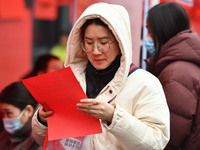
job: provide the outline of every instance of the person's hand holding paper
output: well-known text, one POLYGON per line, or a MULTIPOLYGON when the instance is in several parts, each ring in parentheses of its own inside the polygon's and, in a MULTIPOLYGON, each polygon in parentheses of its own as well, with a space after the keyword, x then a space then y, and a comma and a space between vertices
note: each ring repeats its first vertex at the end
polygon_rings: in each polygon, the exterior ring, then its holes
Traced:
POLYGON ((98 119, 85 114, 78 110, 76 104, 79 103, 81 99, 87 98, 83 90, 74 75, 70 67, 38 76, 22 80, 22 81, 33 96, 45 109, 47 111, 52 110, 53 114, 48 118, 48 134, 49 140, 54 140, 66 138, 71 137, 75 137, 88 135, 102 132, 100 123, 98 119))

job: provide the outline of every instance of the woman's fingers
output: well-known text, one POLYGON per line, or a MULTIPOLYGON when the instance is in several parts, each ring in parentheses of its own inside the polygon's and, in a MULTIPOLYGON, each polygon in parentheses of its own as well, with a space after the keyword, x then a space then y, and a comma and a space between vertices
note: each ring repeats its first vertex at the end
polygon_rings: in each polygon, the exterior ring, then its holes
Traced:
POLYGON ((48 111, 46 112, 43 107, 42 105, 39 109, 39 119, 43 122, 47 122, 47 117, 51 116, 53 113, 53 111, 48 111))
POLYGON ((78 109, 84 113, 88 114, 99 119, 110 121, 112 121, 112 119, 114 111, 114 107, 110 104, 100 100, 94 99, 82 99, 80 104, 79 102, 77 105, 77 109, 78 109))
POLYGON ((91 114, 92 111, 92 114, 94 109, 96 114, 99 108, 99 101, 98 103, 98 104, 97 104, 95 99, 83 99, 79 101, 82 102, 77 104, 77 109, 78 109, 83 112, 89 114, 91 114))
POLYGON ((80 101, 80 102, 85 103, 95 104, 95 105, 99 104, 99 100, 97 99, 83 99, 81 100, 80 101))

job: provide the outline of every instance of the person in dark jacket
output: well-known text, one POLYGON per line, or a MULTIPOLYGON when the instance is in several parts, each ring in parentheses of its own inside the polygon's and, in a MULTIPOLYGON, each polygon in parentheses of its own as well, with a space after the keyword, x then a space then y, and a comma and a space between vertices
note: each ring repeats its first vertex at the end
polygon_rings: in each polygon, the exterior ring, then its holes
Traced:
POLYGON ((147 21, 147 29, 153 40, 156 51, 156 53, 154 57, 147 60, 148 66, 148 70, 152 73, 159 78, 164 89, 166 95, 167 101, 170 111, 170 140, 168 144, 165 149, 168 150, 173 150, 177 149, 186 150, 200 150, 200 37, 194 32, 190 28, 190 23, 189 18, 185 10, 179 4, 172 2, 168 2, 166 3, 161 3, 155 6, 149 10, 147 21))
POLYGON ((33 138, 32 133, 31 122, 33 114, 35 111, 35 109, 38 104, 37 102, 32 96, 23 84, 22 82, 14 82, 9 85, 5 88, 3 90, 0 94, 0 113, 1 113, 3 118, 2 118, 4 126, 4 130, 1 132, 0 137, 0 150, 41 150, 42 148, 37 144, 33 138))

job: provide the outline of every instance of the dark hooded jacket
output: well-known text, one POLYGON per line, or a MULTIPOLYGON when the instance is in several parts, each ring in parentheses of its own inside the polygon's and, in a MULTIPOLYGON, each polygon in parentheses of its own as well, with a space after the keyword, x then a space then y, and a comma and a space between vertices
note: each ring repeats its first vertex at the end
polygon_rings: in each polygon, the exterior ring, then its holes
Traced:
MULTIPOLYGON (((167 101, 170 111, 170 140, 167 146, 166 145, 166 150, 176 149, 180 148, 183 150, 200 150, 200 37, 195 33, 190 30, 186 30, 179 33, 172 38, 166 43, 163 46, 160 51, 157 61, 155 61, 155 66, 150 68, 149 71, 158 77, 162 84, 166 95, 167 101)), ((150 67, 151 66, 153 59, 149 63, 150 67)))

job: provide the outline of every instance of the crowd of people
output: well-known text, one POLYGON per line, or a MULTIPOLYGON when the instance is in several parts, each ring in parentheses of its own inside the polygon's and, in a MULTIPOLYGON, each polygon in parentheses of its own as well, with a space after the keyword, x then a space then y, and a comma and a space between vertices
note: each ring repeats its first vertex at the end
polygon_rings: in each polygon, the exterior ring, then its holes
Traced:
MULTIPOLYGON (((147 71, 135 66, 132 61, 132 42, 130 21, 129 14, 123 6, 114 4, 100 3, 93 4, 86 9, 74 25, 69 35, 65 36, 63 40, 67 41, 67 47, 61 43, 62 51, 45 55, 38 58, 31 72, 22 78, 27 78, 40 75, 66 67, 70 67, 88 98, 80 100, 76 107, 82 112, 100 120, 102 129, 102 133, 84 136, 77 141, 81 144, 77 147, 70 147, 63 144, 70 140, 78 140, 74 138, 68 138, 55 141, 61 144, 63 148, 59 148, 54 145, 53 149, 82 150, 148 150, 152 149, 159 150, 196 150, 200 149, 200 38, 198 34, 192 31, 189 18, 186 12, 182 6, 174 2, 159 3, 148 11, 148 16, 146 22, 148 31, 146 45, 151 45, 151 56, 145 60, 147 64, 147 71), (66 53, 63 53, 64 46, 66 53)), ((4 128, 0 132, 0 149, 5 150, 35 150, 44 149, 53 150, 49 146, 52 141, 48 141, 47 147, 43 147, 45 142, 45 138, 48 127, 47 118, 53 114, 53 111, 45 111, 43 107, 32 96, 21 81, 12 83, 0 92, 0 104, 1 120, 4 128)))

